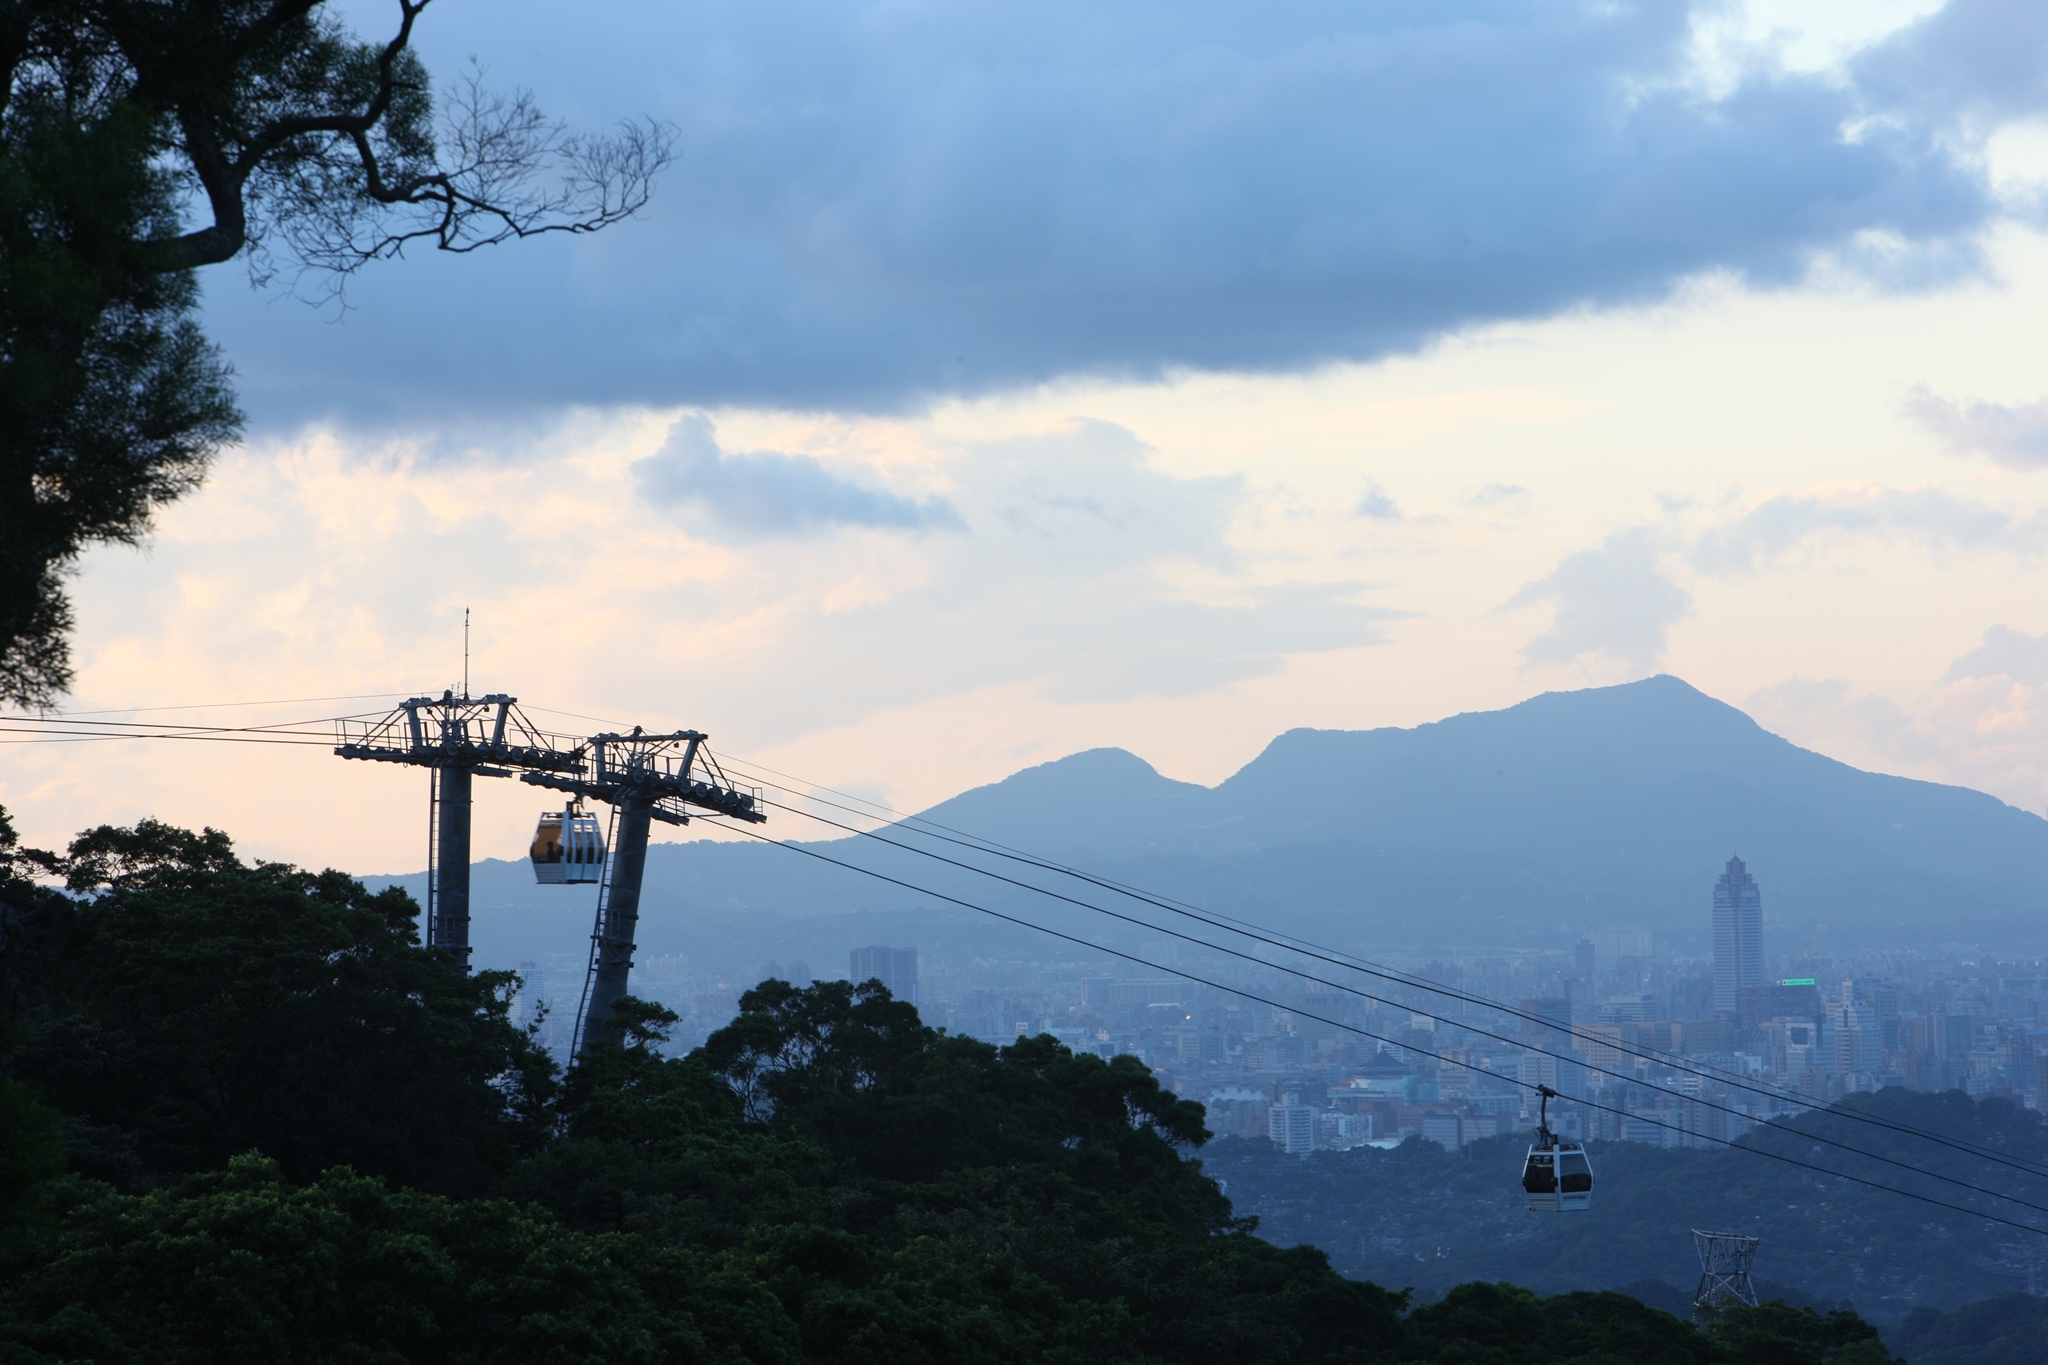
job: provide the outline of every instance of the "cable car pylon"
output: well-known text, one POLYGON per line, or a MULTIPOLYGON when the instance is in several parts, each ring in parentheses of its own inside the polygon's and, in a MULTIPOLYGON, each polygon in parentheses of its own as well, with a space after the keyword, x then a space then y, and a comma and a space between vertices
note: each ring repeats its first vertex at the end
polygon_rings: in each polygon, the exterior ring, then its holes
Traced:
POLYGON ((581 761, 573 774, 560 769, 523 771, 519 780, 614 806, 616 837, 605 867, 572 1055, 579 1055, 588 1040, 605 1032, 614 1002, 628 991, 651 822, 687 825, 692 809, 751 823, 766 822, 759 792, 734 786, 704 746, 706 734, 688 730, 652 735, 637 727, 628 734, 608 733, 591 737, 579 754, 581 761))
POLYGON ((450 952, 465 971, 469 966, 472 777, 513 777, 513 769, 568 773, 581 769, 583 742, 541 732, 518 711, 516 698, 502 693, 471 699, 466 691, 459 697, 450 688, 439 697, 411 697, 378 721, 338 720, 336 755, 346 758, 402 764, 430 769, 430 867, 422 938, 426 945, 450 952))

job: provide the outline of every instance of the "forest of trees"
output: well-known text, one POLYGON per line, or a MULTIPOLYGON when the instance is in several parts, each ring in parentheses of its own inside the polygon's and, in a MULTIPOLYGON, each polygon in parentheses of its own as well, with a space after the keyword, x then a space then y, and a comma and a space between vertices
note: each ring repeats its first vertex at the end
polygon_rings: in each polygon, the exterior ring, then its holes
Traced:
MULTIPOLYGON (((1857 1315, 1775 1305, 1734 1312, 1705 1330, 1623 1293, 1540 1293, 1481 1280, 1420 1303, 1403 1288, 1339 1276, 1321 1251, 1266 1242, 1201 1168, 1202 1109, 1163 1091, 1136 1059, 1075 1056, 1045 1036, 1004 1048, 935 1032, 876 986, 766 982, 744 995, 739 1018, 686 1058, 664 1055, 665 1009, 628 999, 619 1040, 596 1045, 566 1075, 510 1020, 508 976, 465 973, 416 942, 414 903, 396 890, 372 895, 346 876, 240 861, 226 837, 151 824, 86 832, 62 856, 23 849, 0 821, 0 1225, 0 1362, 403 1361, 1737 1362, 1856 1365, 1893 1358, 1857 1315)), ((1962 1324, 1928 1313, 1908 1325, 1934 1361, 1953 1327, 2009 1336, 2019 1311, 2008 1304, 1962 1324)))

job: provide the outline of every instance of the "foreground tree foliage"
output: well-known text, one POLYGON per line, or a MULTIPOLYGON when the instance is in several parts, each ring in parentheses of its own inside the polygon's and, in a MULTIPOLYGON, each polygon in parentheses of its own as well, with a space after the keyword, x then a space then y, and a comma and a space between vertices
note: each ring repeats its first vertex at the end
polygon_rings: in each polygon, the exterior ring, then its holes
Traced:
POLYGON ((148 1188, 258 1149, 299 1181, 339 1164, 431 1190, 479 1193, 543 1140, 552 1077, 546 1056, 507 1020, 507 974, 464 975, 444 956, 417 949, 411 899, 393 890, 375 896, 339 873, 310 874, 275 864, 244 865, 216 830, 197 835, 149 822, 127 831, 104 828, 82 835, 58 864, 76 897, 44 892, 8 898, 0 994, 18 1024, 9 1073, 65 1115, 72 1168, 125 1189, 148 1188))
POLYGON ((68 686, 70 612, 62 577, 87 546, 140 541, 155 508, 195 488, 214 453, 240 430, 227 363, 197 328, 195 269, 244 257, 258 281, 283 271, 289 284, 332 297, 352 271, 415 243, 457 253, 537 233, 596 231, 638 211, 669 154, 669 131, 647 123, 590 138, 542 117, 526 92, 492 95, 475 75, 451 89, 436 111, 428 76, 409 46, 426 0, 396 0, 391 38, 371 43, 351 36, 319 0, 0 0, 0 701, 47 706, 68 686))
POLYGON ((103 1362, 581 1361, 928 1362, 1697 1362, 1701 1365, 1880 1365, 1890 1359, 1867 1323, 1768 1304, 1701 1329, 1621 1293, 1541 1295, 1510 1285, 1469 1283, 1432 1303, 1334 1274, 1322 1252, 1261 1241, 1190 1154, 1206 1140, 1201 1109, 1166 1092, 1135 1059, 1076 1056, 1045 1036, 1002 1048, 933 1031, 877 984, 765 982, 742 998, 740 1017, 687 1057, 665 1055, 672 1013, 629 996, 615 1008, 620 1030, 563 1079, 506 1020, 502 980, 465 977, 413 938, 410 902, 340 877, 238 860, 225 836, 148 824, 87 832, 61 857, 18 849, 0 824, 0 986, 12 1017, 0 1111, 43 1114, 42 1139, 0 1143, 0 1365, 103 1362), (56 1174, 53 1135, 62 1132, 71 1171, 56 1174))
POLYGON ((2042 1343, 2048 1340, 2048 1300, 2017 1291, 2008 1291, 1945 1314, 1925 1307, 1909 1314, 1894 1335, 1916 1365, 2031 1365, 2042 1358, 2042 1343))

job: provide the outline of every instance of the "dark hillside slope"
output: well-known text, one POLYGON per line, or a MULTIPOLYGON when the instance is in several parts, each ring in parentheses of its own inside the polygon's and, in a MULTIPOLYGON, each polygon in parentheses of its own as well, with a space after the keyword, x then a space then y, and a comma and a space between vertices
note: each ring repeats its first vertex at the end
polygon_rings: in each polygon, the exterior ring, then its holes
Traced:
MULTIPOLYGON (((1416 1137, 1393 1151, 1364 1148, 1289 1157, 1263 1139, 1224 1138, 1203 1149, 1204 1170, 1223 1181, 1237 1212, 1260 1217, 1258 1233, 1280 1245, 1315 1244, 1347 1275, 1438 1292, 1465 1281, 1503 1279, 1544 1291, 1633 1287, 1650 1278, 1684 1290, 1698 1282, 1692 1228, 1727 1228, 1761 1237, 1756 1276, 1817 1301, 1849 1301, 1873 1321, 1896 1322, 1921 1307, 1945 1311, 2027 1283, 2032 1238, 2010 1228, 1877 1189, 1829 1178, 1737 1148, 1664 1149, 1636 1143, 1595 1143, 1592 1148, 1596 1190, 1591 1210, 1564 1216, 1531 1214, 1517 1180, 1529 1136, 1484 1139, 1454 1153, 1416 1137)), ((1842 1141, 2036 1203, 2048 1201, 2048 1181, 1825 1112, 1743 1138, 1742 1143, 1943 1201, 2010 1217, 2014 1206, 1811 1142, 1803 1133, 1842 1141)), ((1896 1122, 2036 1162, 2048 1157, 2048 1130, 2035 1114, 2000 1100, 1890 1090, 1857 1097, 1854 1106, 1896 1122)))

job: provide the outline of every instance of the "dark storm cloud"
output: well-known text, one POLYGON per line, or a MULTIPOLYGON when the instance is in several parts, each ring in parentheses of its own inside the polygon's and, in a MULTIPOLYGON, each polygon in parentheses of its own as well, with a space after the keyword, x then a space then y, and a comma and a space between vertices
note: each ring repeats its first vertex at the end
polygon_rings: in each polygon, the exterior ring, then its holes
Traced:
POLYGON ((1972 235, 1998 211, 1972 143, 1986 121, 2038 108, 2048 7, 1968 0, 1892 37, 1833 79, 1756 70, 1718 98, 1685 83, 1691 17, 1681 5, 1552 3, 1209 5, 1178 4, 540 5, 434 10, 420 32, 438 71, 480 52, 500 79, 535 85, 550 111, 590 124, 644 110, 677 124, 681 154, 644 219, 590 239, 529 243, 459 260, 416 258, 366 273, 345 324, 326 327, 298 306, 265 304, 216 271, 208 302, 256 409, 271 422, 331 413, 361 421, 621 402, 887 409, 1067 375, 1156 376, 1179 368, 1289 370, 1411 349, 1459 326, 1656 299, 1683 277, 1724 269, 1766 288, 1799 280, 1817 252, 1857 255, 1875 235, 1894 245, 1867 265, 1906 285, 1973 268, 1972 235))

